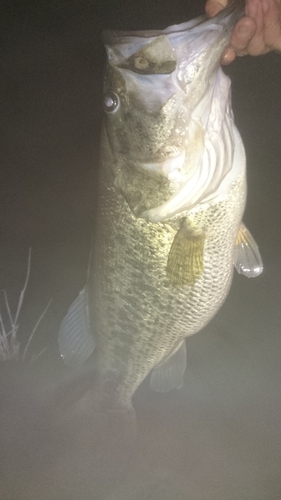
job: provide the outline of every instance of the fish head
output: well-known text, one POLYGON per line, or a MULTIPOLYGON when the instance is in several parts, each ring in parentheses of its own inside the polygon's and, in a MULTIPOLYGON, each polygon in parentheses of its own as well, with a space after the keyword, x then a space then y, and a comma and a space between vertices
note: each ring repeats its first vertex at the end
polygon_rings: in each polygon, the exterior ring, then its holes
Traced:
POLYGON ((104 85, 104 98, 103 105, 105 113, 105 119, 106 129, 115 155, 123 155, 127 159, 138 163, 153 162, 161 162, 164 158, 169 157, 178 149, 182 148, 182 138, 186 111, 183 106, 174 81, 173 81, 176 63, 172 47, 166 37, 159 36, 127 58, 121 56, 119 52, 112 47, 107 47, 108 61, 104 85), (149 56, 156 46, 159 51, 158 61, 154 64, 149 60, 149 56), (161 52, 161 47, 170 49, 170 59, 166 61, 161 52))
MULTIPOLYGON (((133 211, 137 215, 166 201, 195 175, 203 155, 206 134, 221 57, 229 42, 232 27, 242 14, 241 1, 235 2, 236 8, 227 9, 213 19, 208 19, 204 16, 180 25, 173 26, 161 31, 118 32, 106 31, 103 36, 107 54, 107 64, 105 73, 103 106, 105 113, 105 128, 114 160, 115 174, 118 178, 116 183, 126 197, 133 211), (138 202, 134 203, 135 190, 131 186, 130 178, 138 171, 138 186, 142 177, 144 190, 149 192, 149 201, 138 193, 138 202), (160 185, 154 197, 152 193, 157 181, 160 185)), ((220 114, 224 115, 229 99, 229 84, 225 84, 223 93, 220 114)))

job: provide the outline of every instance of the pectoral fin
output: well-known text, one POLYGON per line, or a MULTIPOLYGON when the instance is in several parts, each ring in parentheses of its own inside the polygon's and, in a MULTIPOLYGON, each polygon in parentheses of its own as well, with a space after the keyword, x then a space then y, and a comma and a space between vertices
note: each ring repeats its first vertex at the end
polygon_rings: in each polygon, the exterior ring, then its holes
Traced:
POLYGON ((150 380, 150 387, 156 391, 161 392, 166 392, 174 388, 179 389, 183 386, 183 378, 186 368, 186 347, 185 340, 183 340, 172 351, 169 355, 152 370, 150 380))
POLYGON ((166 273, 170 280, 172 285, 192 285, 200 277, 204 270, 203 257, 205 237, 205 234, 196 232, 191 228, 189 226, 186 218, 182 219, 180 228, 177 233, 172 244, 168 258, 166 273))
POLYGON ((91 331, 89 310, 88 303, 88 294, 86 288, 83 288, 80 292, 78 296, 71 305, 60 326, 58 337, 59 349, 63 359, 66 364, 83 364, 92 353, 95 346, 94 338, 91 331))
POLYGON ((263 270, 263 264, 261 256, 256 242, 250 232, 242 222, 236 240, 235 249, 234 264, 236 269, 239 274, 243 274, 248 277, 255 277, 261 274, 263 270))

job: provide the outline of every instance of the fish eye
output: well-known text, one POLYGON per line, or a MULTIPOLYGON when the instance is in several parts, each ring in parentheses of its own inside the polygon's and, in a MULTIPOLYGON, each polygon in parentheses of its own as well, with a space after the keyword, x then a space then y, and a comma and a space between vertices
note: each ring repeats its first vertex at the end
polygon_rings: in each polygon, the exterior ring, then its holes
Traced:
POLYGON ((120 103, 120 102, 119 98, 117 94, 111 90, 109 90, 104 94, 103 101, 103 107, 105 112, 109 114, 116 112, 119 107, 120 103))

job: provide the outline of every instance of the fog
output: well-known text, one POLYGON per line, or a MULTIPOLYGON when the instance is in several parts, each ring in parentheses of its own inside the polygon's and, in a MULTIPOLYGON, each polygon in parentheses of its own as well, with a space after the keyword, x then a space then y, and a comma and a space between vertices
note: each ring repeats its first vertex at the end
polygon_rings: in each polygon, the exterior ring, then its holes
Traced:
POLYGON ((68 370, 59 357, 57 338, 59 326, 69 306, 85 283, 91 238, 95 225, 99 140, 102 111, 102 74, 105 56, 100 37, 102 28, 153 29, 185 21, 204 12, 204 2, 174 1, 57 0, 16 2, 11 0, 0 17, 1 53, 1 206, 0 289, 7 290, 10 306, 14 312, 25 279, 29 247, 32 248, 31 273, 20 318, 18 337, 23 348, 34 326, 50 299, 51 303, 30 344, 25 365, 7 363, 0 366, 0 495, 3 500, 47 499, 144 500, 276 500, 281 498, 281 342, 280 169, 281 147, 281 55, 274 53, 256 58, 242 57, 226 69, 232 80, 235 119, 245 145, 247 158, 248 198, 244 221, 258 243, 264 261, 264 273, 255 280, 235 274, 230 294, 220 311, 205 329, 187 340, 187 367, 183 389, 165 394, 154 393, 145 380, 134 396, 139 432, 134 442, 123 426, 102 421, 102 432, 98 432, 87 406, 91 384, 90 364, 82 374, 68 370), (43 350, 42 354, 32 363, 30 358, 43 350))

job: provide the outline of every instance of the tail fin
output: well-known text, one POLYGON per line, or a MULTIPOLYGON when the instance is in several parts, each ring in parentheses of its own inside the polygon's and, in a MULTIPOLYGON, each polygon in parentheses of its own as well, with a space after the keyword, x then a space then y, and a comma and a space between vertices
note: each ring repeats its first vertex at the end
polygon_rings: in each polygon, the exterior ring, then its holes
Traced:
POLYGON ((105 410, 101 404, 101 395, 98 388, 99 384, 95 382, 96 375, 89 371, 78 378, 74 378, 67 383, 57 396, 57 418, 58 428, 64 432, 64 441, 68 444, 69 452, 72 457, 82 457, 82 463, 86 462, 90 468, 92 477, 96 481, 107 482, 116 481, 129 463, 130 456, 134 452, 137 433, 137 424, 135 411, 132 405, 128 407, 113 407, 107 406, 105 410))

